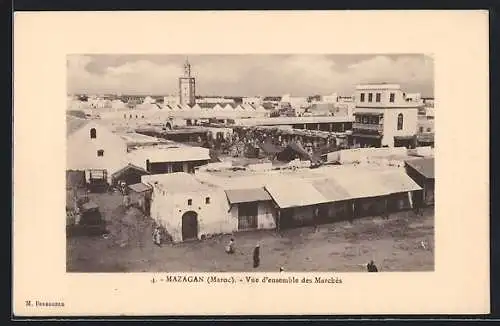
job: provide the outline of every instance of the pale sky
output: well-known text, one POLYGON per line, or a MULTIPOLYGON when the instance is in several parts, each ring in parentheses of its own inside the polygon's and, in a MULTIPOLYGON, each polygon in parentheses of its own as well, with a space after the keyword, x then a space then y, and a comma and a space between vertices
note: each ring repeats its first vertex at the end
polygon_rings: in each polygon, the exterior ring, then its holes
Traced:
POLYGON ((326 95, 336 92, 342 95, 351 95, 356 84, 370 82, 400 83, 406 92, 418 92, 427 97, 434 97, 434 62, 432 57, 418 54, 384 55, 332 55, 328 54, 272 55, 189 55, 111 55, 67 55, 67 84, 69 93, 111 93, 151 95, 178 94, 178 78, 183 72, 183 64, 187 56, 192 67, 192 74, 196 77, 197 95, 240 96, 280 96, 288 93, 293 96, 326 95))

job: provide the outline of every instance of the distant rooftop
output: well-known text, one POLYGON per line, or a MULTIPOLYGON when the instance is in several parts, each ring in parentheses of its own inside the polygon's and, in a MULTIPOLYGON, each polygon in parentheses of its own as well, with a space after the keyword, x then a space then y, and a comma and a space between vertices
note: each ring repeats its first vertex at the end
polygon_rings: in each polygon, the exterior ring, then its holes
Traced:
POLYGON ((129 144, 166 144, 169 142, 165 140, 141 134, 134 132, 116 132, 117 136, 118 135, 129 144))
POLYGON ((372 83, 360 84, 356 86, 356 90, 373 89, 392 89, 396 90, 401 89, 401 86, 399 84, 387 83, 381 82, 383 83, 372 83))

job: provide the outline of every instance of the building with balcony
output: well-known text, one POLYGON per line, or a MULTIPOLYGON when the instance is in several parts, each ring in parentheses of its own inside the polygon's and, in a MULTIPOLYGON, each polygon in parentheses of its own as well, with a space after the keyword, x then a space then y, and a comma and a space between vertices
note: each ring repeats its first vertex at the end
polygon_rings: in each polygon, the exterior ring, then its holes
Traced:
POLYGON ((356 87, 354 112, 355 120, 352 131, 351 140, 353 147, 406 147, 411 148, 415 147, 418 124, 418 111, 423 105, 423 101, 419 98, 410 98, 401 90, 400 85, 394 84, 381 83, 379 84, 369 84, 359 85, 356 87))

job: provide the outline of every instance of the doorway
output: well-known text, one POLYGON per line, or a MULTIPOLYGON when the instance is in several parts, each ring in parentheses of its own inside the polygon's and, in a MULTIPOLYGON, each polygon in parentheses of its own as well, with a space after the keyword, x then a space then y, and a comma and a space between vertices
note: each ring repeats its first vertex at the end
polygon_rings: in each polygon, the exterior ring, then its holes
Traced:
POLYGON ((258 207, 257 203, 240 203, 238 209, 238 230, 248 230, 257 229, 258 225, 258 207))
POLYGON ((198 226, 197 213, 193 211, 187 211, 189 212, 184 213, 182 217, 182 237, 183 241, 189 240, 193 240, 198 238, 198 226))

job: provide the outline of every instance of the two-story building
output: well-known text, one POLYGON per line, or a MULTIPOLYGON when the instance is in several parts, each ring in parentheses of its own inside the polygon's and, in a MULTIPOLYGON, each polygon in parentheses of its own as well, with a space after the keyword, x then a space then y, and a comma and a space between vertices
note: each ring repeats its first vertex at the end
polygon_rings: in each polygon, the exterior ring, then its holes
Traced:
POLYGON ((395 84, 380 83, 359 85, 356 87, 354 112, 355 120, 353 126, 351 142, 356 147, 399 147, 403 146, 411 148, 415 146, 418 122, 417 116, 419 108, 423 106, 423 102, 408 98, 399 85, 395 84))

